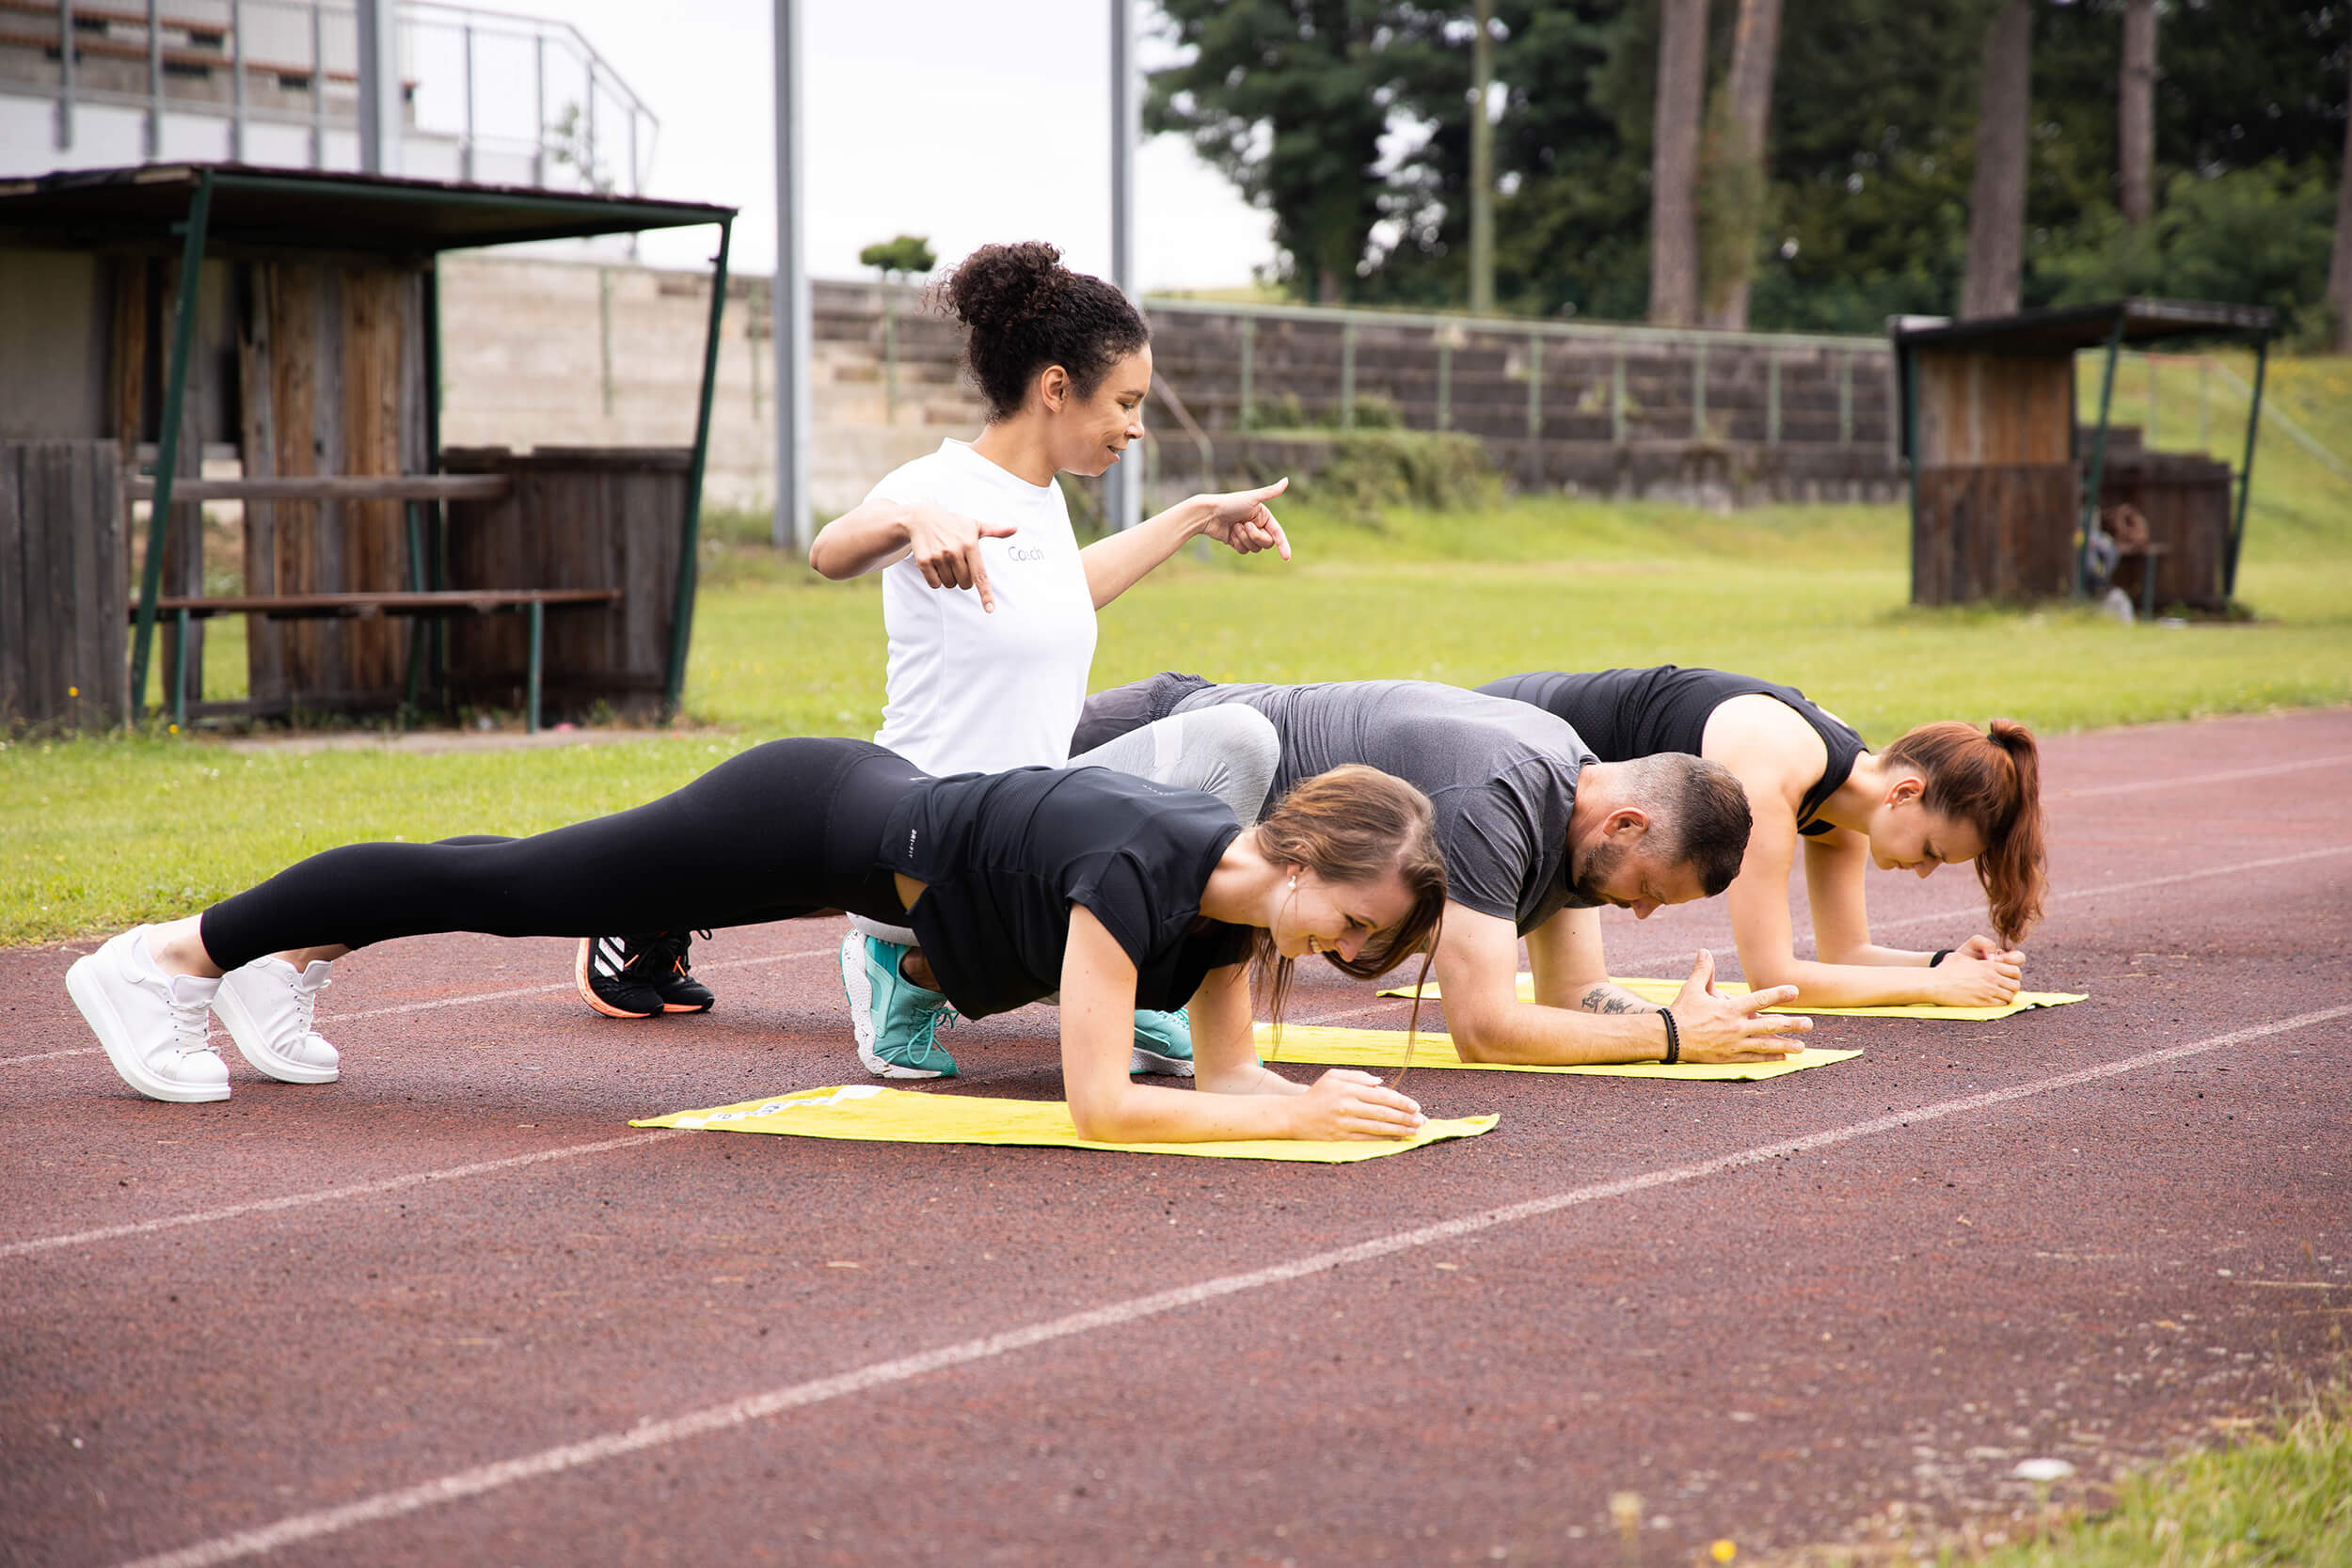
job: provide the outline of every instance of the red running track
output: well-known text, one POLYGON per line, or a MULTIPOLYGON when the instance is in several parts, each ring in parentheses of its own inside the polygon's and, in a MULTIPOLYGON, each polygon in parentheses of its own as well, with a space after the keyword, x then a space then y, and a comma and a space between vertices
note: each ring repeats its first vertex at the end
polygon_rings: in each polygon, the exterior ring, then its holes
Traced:
MULTIPOLYGON (((2029 1455, 2076 1465, 2059 1497, 2253 1415, 2333 1366, 2352 1301, 2352 1161, 2342 1085, 2352 1063, 2352 711, 2335 710, 2063 736, 2046 745, 2057 892, 2027 980, 2093 1000, 1985 1026, 1823 1019, 1815 1040, 1867 1053, 1827 1069, 1749 1086, 1419 1071, 1411 1088, 1437 1114, 1501 1112, 1496 1134, 1350 1168, 632 1131, 629 1117, 855 1079, 826 921, 723 933, 697 952, 723 1002, 711 1017, 628 1024, 592 1017, 570 996, 565 945, 449 937, 346 962, 326 1010, 347 1076, 310 1089, 237 1075, 230 1102, 171 1107, 135 1098, 105 1067, 63 992, 73 947, 0 952, 0 1561, 313 1563, 1622 1562, 1608 1498, 1640 1495, 1639 1559, 1686 1563, 1720 1536, 1749 1552, 2007 1519, 2034 1498, 2009 1472, 2029 1455)), ((1036 1010, 957 1031, 967 1092, 1057 1094, 1051 1014, 1036 1010)), ((1973 880, 1875 877, 1878 926, 1917 945, 1949 945, 1983 924, 1973 880)), ((1730 947, 1719 902, 1611 929, 1620 974, 1730 947)), ((1400 1023, 1404 1009, 1336 976, 1302 977, 1295 1018, 1400 1023)))

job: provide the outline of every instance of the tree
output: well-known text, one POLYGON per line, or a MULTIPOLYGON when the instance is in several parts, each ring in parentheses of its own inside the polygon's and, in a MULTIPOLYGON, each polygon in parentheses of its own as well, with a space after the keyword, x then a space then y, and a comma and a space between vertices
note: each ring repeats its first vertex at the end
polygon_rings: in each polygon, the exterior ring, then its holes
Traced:
POLYGON ((870 245, 860 251, 859 261, 882 271, 883 285, 882 293, 884 341, 885 403, 886 421, 895 423, 898 396, 897 359, 897 292, 890 287, 894 277, 928 274, 938 261, 927 237, 901 234, 890 241, 870 245))
POLYGON ((1968 249, 1959 313, 1964 319, 2014 313, 2020 304, 2029 127, 2032 8, 2030 0, 2004 0, 1986 33, 1979 87, 1975 167, 1970 190, 1968 249))
POLYGON ((2346 122, 2344 156, 2337 174, 2338 194, 2332 254, 2328 285, 2328 300, 2334 312, 2333 346, 2338 354, 2352 354, 2352 85, 2348 85, 2346 122))
POLYGON ((1730 72, 1709 115, 1708 140, 1701 180, 1703 280, 1707 325, 1734 330, 1747 327, 1752 273, 1766 213, 1767 172, 1766 150, 1782 8, 1781 0, 1740 0, 1734 32, 1730 72))
POLYGON ((1701 114, 1706 82, 1706 0, 1660 0, 1661 21, 1652 155, 1650 289, 1648 321, 1659 325, 1692 325, 1698 322, 1699 270, 1696 199, 1701 114))
POLYGON ((1382 0, 1160 0, 1176 40, 1192 52, 1187 63, 1152 73, 1144 120, 1150 133, 1183 132, 1200 155, 1227 175, 1249 200, 1274 214, 1276 243, 1288 254, 1293 282, 1311 285, 1312 297, 1330 304, 1352 293, 1380 206, 1379 141, 1389 123, 1395 72, 1383 55, 1396 29, 1382 0))
POLYGON ((2144 226, 2152 213, 2153 119, 2157 17, 2155 0, 2125 0, 2118 122, 2120 209, 2127 228, 2144 226))

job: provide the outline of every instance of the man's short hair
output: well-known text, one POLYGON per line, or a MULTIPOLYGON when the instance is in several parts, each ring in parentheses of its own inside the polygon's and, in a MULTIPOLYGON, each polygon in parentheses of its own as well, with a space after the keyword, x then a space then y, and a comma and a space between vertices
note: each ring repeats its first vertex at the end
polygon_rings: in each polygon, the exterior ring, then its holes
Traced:
POLYGON ((1690 865, 1710 898, 1721 894, 1738 875, 1753 823, 1746 792, 1737 777, 1721 765, 1688 753, 1661 753, 1624 762, 1627 800, 1649 815, 1652 833, 1661 835, 1652 851, 1669 863, 1690 865))

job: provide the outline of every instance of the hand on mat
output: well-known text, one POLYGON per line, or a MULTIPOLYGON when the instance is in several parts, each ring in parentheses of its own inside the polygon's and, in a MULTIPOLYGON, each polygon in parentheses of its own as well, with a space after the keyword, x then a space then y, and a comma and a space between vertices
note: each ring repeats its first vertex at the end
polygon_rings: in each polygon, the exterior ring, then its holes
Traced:
POLYGON ((1810 1031, 1812 1020, 1797 1015, 1759 1016, 1761 1009, 1792 1002, 1798 993, 1795 986, 1765 987, 1740 997, 1725 997, 1714 986, 1714 962, 1711 952, 1702 949, 1682 990, 1669 1006, 1678 1029, 1681 1062, 1707 1065, 1779 1060, 1802 1051, 1802 1042, 1785 1043, 1772 1037, 1810 1031))
POLYGON ((931 588, 977 589, 984 610, 993 613, 993 602, 980 553, 980 539, 1009 537, 1020 531, 1016 527, 969 518, 927 502, 914 508, 908 521, 908 550, 931 588))
POLYGON ((1416 1101, 1384 1086, 1375 1075, 1351 1069, 1334 1069, 1318 1078, 1304 1095, 1291 1101, 1295 1116, 1294 1137, 1316 1141, 1406 1137, 1419 1131, 1426 1120, 1416 1101))
POLYGON ((1955 950, 1931 972, 1937 988, 1936 1002, 1957 1006, 2006 1006, 2021 989, 2023 950, 2002 949, 1994 939, 1978 935, 1955 950))
POLYGON ((1277 549, 1284 561, 1292 557, 1286 535, 1265 503, 1287 488, 1287 477, 1270 485, 1253 490, 1201 497, 1198 499, 1211 508, 1211 516, 1203 531, 1206 536, 1245 555, 1271 548, 1277 549))

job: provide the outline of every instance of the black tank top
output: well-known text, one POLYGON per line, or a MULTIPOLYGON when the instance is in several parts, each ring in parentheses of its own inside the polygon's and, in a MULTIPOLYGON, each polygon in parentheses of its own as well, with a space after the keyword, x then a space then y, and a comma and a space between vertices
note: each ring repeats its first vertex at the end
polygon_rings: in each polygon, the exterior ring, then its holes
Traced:
POLYGON ((888 814, 878 851, 882 865, 928 884, 908 918, 949 1000, 967 1017, 985 1017, 1033 1002, 1058 988, 1073 903, 1090 911, 1136 966, 1136 1007, 1165 1011, 1184 1006, 1210 970, 1245 960, 1251 948, 1249 929, 1202 919, 1198 901, 1224 849, 1241 831, 1230 808, 1214 795, 1166 786, 1099 767, 926 778, 907 789, 888 814))
POLYGON ((1733 696, 1770 694, 1796 711, 1823 738, 1828 759, 1824 773, 1801 799, 1797 830, 1805 836, 1820 836, 1834 827, 1815 815, 1850 775, 1854 761, 1867 748, 1853 730, 1822 711, 1798 689, 1757 678, 1711 670, 1667 665, 1644 669, 1617 669, 1590 673, 1533 673, 1503 678, 1477 689, 1484 693, 1528 702, 1566 721, 1602 762, 1616 762, 1665 752, 1701 753, 1705 726, 1715 708, 1733 696))

